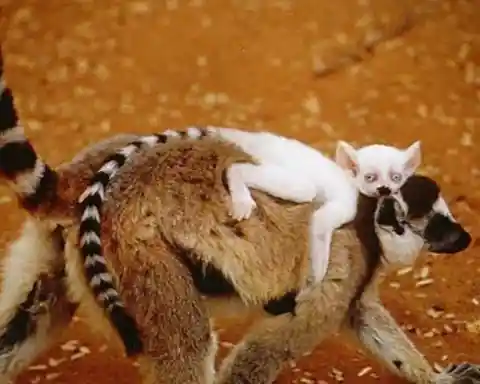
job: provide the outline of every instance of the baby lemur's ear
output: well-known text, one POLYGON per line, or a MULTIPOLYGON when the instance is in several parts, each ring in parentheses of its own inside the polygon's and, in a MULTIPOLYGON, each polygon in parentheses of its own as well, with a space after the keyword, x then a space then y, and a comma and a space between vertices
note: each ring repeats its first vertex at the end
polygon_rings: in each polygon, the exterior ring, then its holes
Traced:
POLYGON ((345 170, 351 171, 355 177, 358 172, 358 161, 355 148, 346 142, 342 141, 338 141, 337 144, 335 156, 335 161, 339 166, 345 170))
POLYGON ((378 225, 392 227, 394 231, 397 235, 403 235, 405 231, 404 227, 400 223, 400 218, 404 216, 403 210, 400 205, 395 198, 389 196, 379 199, 378 203, 378 207, 376 215, 376 221, 378 225))
POLYGON ((420 141, 417 141, 412 144, 406 149, 404 150, 405 156, 404 170, 407 174, 412 175, 417 169, 421 163, 421 145, 420 141))

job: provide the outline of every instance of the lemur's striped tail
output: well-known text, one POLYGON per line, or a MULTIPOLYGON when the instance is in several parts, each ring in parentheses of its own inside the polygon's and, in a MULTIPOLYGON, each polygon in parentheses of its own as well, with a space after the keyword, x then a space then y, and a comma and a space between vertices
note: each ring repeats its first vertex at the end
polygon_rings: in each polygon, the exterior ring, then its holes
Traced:
POLYGON ((4 79, 3 56, 0 50, 0 165, 0 173, 2 177, 6 178, 18 197, 21 204, 27 211, 34 212, 43 204, 50 201, 55 198, 57 182, 58 177, 56 173, 38 157, 33 147, 24 134, 23 128, 20 124, 15 106, 11 89, 7 86, 4 79))
POLYGON ((208 131, 195 128, 191 128, 182 132, 171 131, 142 137, 126 146, 107 158, 104 164, 92 179, 89 186, 79 199, 79 203, 81 218, 79 233, 79 241, 81 252, 83 258, 86 277, 98 303, 106 310, 112 324, 120 335, 128 356, 132 356, 141 352, 143 345, 135 321, 126 311, 124 304, 117 290, 112 276, 107 267, 106 261, 102 253, 101 234, 101 209, 106 197, 106 190, 109 183, 127 160, 144 147, 151 147, 160 143, 166 143, 169 138, 200 138, 206 136, 208 131))

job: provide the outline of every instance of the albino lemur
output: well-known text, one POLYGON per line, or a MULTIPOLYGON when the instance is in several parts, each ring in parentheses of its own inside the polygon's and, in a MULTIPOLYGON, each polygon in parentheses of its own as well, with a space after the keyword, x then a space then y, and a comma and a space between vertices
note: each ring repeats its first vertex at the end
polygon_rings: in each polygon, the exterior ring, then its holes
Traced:
MULTIPOLYGON (((303 291, 293 300, 291 308, 260 319, 224 361, 214 380, 213 366, 216 344, 210 321, 212 304, 222 313, 233 314, 224 307, 236 299, 252 309, 301 289, 308 275, 308 228, 314 204, 295 204, 275 199, 259 191, 251 191, 258 205, 258 214, 238 223, 228 218, 229 195, 223 177, 233 163, 253 161, 234 145, 211 139, 181 141, 140 153, 124 166, 108 189, 103 214, 102 236, 109 269, 115 277, 126 307, 136 321, 144 347, 139 360, 144 384, 202 384, 271 383, 287 362, 309 352, 327 336, 343 328, 351 331, 369 351, 394 373, 413 383, 459 384, 478 373, 478 369, 468 365, 437 375, 380 302, 377 290, 385 269, 392 265, 412 264, 422 248, 441 253, 456 253, 466 248, 472 239, 452 217, 434 180, 418 176, 409 178, 397 196, 377 199, 361 196, 354 221, 335 231, 332 240, 332 257, 325 278, 309 290, 303 291)), ((37 227, 49 220, 63 223, 66 244, 67 282, 77 292, 89 289, 82 280, 83 268, 78 262, 78 219, 66 211, 63 219, 60 208, 35 223, 37 227)), ((1 372, 11 373, 8 361, 16 358, 25 345, 50 324, 38 323, 46 316, 40 315, 23 339, 10 340, 10 349, 0 356, 1 372)), ((74 184, 77 192, 70 195, 73 202, 82 190, 77 182, 81 167, 89 169, 98 156, 91 151, 80 160, 64 165, 58 177, 74 184)), ((30 234, 24 233, 23 243, 31 247, 9 254, 5 260, 23 260, 22 266, 40 256, 30 234)), ((28 272, 11 264, 6 276, 19 276, 28 272)), ((8 316, 0 318, 0 351, 3 331, 8 328, 8 316)), ((26 287, 18 287, 17 279, 12 279, 8 288, 11 293, 16 286, 24 292, 26 287)), ((12 297, 0 292, 0 308, 12 297)), ((42 346, 37 341, 30 346, 30 356, 42 346)), ((57 302, 47 303, 50 309, 65 297, 57 296, 57 302)))
POLYGON ((149 146, 167 142, 169 138, 201 139, 205 137, 214 137, 233 143, 253 157, 257 164, 233 164, 227 172, 227 181, 232 201, 232 215, 236 220, 249 218, 255 203, 248 188, 254 188, 286 200, 300 203, 316 200, 323 205, 313 214, 310 239, 311 271, 314 282, 321 280, 328 265, 330 241, 333 230, 353 219, 356 209, 358 189, 368 196, 377 196, 388 191, 395 193, 407 178, 414 173, 420 163, 420 147, 418 141, 404 151, 390 146, 373 145, 356 150, 346 142, 339 142, 336 155, 336 163, 318 151, 298 141, 266 132, 250 132, 229 128, 209 127, 205 129, 191 127, 184 131, 168 131, 138 139, 108 158, 93 179, 91 185, 80 197, 82 223, 79 236, 86 269, 92 286, 100 287, 105 283, 112 294, 111 277, 104 269, 101 241, 101 207, 108 184, 122 165, 144 145, 149 146), (350 177, 344 170, 351 172, 350 177))

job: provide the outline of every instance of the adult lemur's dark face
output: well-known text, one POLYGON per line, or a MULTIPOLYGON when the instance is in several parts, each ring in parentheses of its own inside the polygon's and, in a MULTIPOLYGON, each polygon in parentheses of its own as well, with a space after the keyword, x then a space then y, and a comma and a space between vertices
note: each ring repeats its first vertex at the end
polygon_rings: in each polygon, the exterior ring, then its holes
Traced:
POLYGON ((380 198, 376 214, 376 224, 381 230, 393 232, 396 236, 406 237, 414 235, 420 239, 430 252, 439 253, 455 253, 465 250, 471 242, 471 236, 453 217, 440 193, 440 189, 434 180, 424 176, 414 175, 407 180, 397 195, 380 198))

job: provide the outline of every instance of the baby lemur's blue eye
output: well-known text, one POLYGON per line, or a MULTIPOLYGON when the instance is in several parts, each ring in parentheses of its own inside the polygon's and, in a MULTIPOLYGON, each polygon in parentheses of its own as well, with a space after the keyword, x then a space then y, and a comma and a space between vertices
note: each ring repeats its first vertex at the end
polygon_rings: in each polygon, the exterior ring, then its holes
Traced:
POLYGON ((368 173, 364 175, 364 179, 367 183, 371 183, 375 182, 378 178, 377 174, 375 173, 368 173))
POLYGON ((396 183, 398 183, 402 181, 402 174, 397 172, 392 172, 390 176, 391 180, 396 183))

